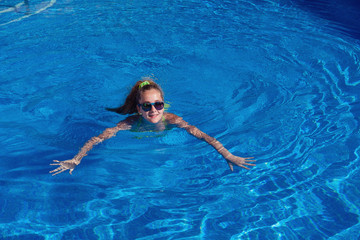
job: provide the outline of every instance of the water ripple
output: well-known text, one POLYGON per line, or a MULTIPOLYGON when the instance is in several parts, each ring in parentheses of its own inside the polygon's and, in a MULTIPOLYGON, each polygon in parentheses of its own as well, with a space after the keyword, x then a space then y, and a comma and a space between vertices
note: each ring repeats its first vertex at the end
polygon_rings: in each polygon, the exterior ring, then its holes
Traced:
POLYGON ((1 166, 0 187, 1 234, 6 238, 59 239, 144 239, 148 238, 231 239, 308 239, 349 238, 359 230, 359 169, 360 53, 359 44, 327 27, 325 22, 284 2, 264 1, 178 1, 165 3, 158 1, 130 1, 123 4, 116 2, 57 2, 46 14, 46 20, 40 25, 31 24, 35 17, 3 27, 6 31, 1 34, 1 111, 1 166), (257 157, 257 166, 249 171, 239 168, 230 173, 225 160, 209 145, 194 138, 181 129, 174 129, 149 138, 149 133, 122 132, 95 148, 75 170, 72 176, 64 173, 55 177, 48 176, 48 165, 53 158, 66 159, 74 155, 85 141, 124 118, 103 112, 104 105, 118 104, 124 96, 125 88, 141 75, 153 73, 163 81, 167 101, 171 102, 170 110, 219 140, 235 155, 257 157))

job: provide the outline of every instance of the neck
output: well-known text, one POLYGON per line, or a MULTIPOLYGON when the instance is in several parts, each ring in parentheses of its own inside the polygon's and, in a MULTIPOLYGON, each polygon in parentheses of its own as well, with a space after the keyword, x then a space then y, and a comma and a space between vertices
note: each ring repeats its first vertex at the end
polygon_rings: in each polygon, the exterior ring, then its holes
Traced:
POLYGON ((164 123, 165 118, 163 115, 161 119, 159 122, 155 123, 150 122, 145 119, 141 116, 140 115, 139 122, 140 123, 142 128, 146 131, 161 131, 165 130, 165 121, 164 123))

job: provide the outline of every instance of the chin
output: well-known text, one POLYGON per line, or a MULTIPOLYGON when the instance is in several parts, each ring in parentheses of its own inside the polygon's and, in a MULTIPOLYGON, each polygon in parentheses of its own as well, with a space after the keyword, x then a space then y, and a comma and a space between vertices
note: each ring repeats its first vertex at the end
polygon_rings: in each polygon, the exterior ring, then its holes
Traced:
POLYGON ((152 118, 148 117, 146 120, 151 123, 155 124, 160 122, 162 118, 162 116, 158 116, 154 118, 152 118))

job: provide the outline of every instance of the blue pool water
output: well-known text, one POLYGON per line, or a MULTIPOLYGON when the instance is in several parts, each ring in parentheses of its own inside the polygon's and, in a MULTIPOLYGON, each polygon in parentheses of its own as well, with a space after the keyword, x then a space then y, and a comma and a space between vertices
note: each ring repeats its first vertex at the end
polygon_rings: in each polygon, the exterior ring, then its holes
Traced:
POLYGON ((0 239, 295 239, 359 239, 360 194, 359 183, 360 137, 359 126, 360 104, 360 45, 356 21, 348 22, 357 14, 350 2, 337 9, 350 15, 338 14, 321 1, 308 6, 308 1, 244 0, 239 1, 191 0, 166 1, 142 0, 127 1, 29 0, 28 4, 14 0, 1 0, 0 5, 0 190, 0 239), (169 111, 179 115, 220 141, 235 155, 256 157, 258 165, 249 171, 237 168, 231 173, 226 163, 211 147, 179 129, 173 129, 162 134, 123 132, 93 149, 70 176, 67 172, 52 177, 48 172, 54 168, 49 165, 53 159, 64 160, 72 158, 87 140, 124 118, 103 109, 120 105, 133 83, 144 75, 155 76, 164 89, 166 101, 171 105, 169 111))

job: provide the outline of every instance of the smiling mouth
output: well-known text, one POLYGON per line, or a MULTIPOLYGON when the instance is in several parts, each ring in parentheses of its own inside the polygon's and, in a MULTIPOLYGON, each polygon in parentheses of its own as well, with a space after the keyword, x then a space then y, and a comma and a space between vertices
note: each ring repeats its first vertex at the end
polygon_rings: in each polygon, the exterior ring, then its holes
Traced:
POLYGON ((158 116, 160 114, 150 114, 152 115, 149 114, 150 119, 151 118, 154 118, 158 116))

